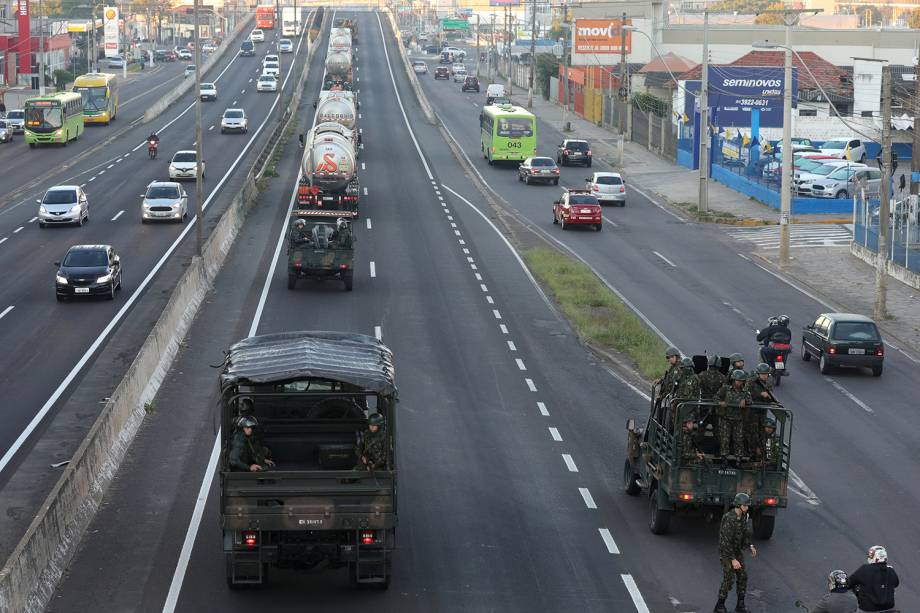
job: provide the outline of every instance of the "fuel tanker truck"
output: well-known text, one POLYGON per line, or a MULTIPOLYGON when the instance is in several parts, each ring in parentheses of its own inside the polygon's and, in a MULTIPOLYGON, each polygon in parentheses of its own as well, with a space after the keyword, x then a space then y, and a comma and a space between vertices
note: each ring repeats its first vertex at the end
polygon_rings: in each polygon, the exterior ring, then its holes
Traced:
POLYGON ((324 122, 320 117, 318 108, 317 124, 311 131, 307 140, 308 146, 302 161, 302 175, 298 188, 298 210, 335 210, 357 218, 360 186, 356 172, 356 151, 352 130, 336 121, 324 122))
POLYGON ((316 123, 336 122, 351 130, 355 129, 356 123, 356 113, 357 103, 354 92, 348 91, 322 91, 317 102, 316 123))
POLYGON ((344 50, 340 51, 331 51, 327 54, 325 62, 325 68, 327 76, 338 77, 349 82, 352 82, 352 55, 350 50, 344 50))
POLYGON ((331 32, 327 52, 340 51, 350 51, 352 47, 352 41, 351 32, 346 29, 341 29, 333 28, 331 32))

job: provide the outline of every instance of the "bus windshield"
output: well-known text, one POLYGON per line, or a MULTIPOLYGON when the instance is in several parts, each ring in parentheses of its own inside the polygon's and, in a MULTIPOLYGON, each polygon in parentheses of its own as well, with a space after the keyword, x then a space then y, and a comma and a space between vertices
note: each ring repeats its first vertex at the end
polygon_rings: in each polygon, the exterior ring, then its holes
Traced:
POLYGON ((497 136, 502 137, 528 137, 533 136, 533 121, 528 118, 500 118, 498 121, 497 136))
POLYGON ((55 130, 62 127, 62 115, 61 108, 49 107, 44 107, 40 108, 28 105, 25 111, 26 119, 25 117, 26 126, 32 130, 36 131, 49 130, 55 130))
POLYGON ((81 94, 83 101, 83 108, 87 111, 105 111, 107 108, 107 86, 98 86, 96 87, 74 87, 73 91, 81 94))

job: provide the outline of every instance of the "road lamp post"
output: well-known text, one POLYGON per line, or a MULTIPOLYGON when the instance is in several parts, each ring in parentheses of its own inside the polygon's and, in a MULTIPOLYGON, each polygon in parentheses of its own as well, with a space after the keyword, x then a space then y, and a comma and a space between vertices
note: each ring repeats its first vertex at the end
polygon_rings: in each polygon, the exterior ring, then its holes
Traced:
POLYGON ((199 258, 202 254, 203 232, 202 228, 203 224, 203 151, 201 117, 201 60, 201 49, 199 31, 199 10, 200 0, 194 0, 194 19, 195 75, 195 92, 196 96, 195 107, 196 180, 196 254, 199 258))
POLYGON ((531 27, 530 63, 529 77, 528 100, 527 104, 528 108, 532 110, 533 106, 534 76, 535 78, 535 52, 536 30, 536 0, 533 0, 532 4, 531 27))

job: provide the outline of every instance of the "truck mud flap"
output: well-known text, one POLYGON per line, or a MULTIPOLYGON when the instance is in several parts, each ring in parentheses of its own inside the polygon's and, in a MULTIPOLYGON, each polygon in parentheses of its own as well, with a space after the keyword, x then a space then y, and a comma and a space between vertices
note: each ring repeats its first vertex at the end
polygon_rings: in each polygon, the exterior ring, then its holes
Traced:
POLYGON ((243 586, 260 586, 264 584, 267 578, 266 573, 266 565, 262 560, 260 551, 250 552, 234 552, 226 553, 226 577, 228 585, 232 588, 237 588, 243 586))
POLYGON ((392 568, 392 552, 395 547, 395 530, 388 530, 385 534, 383 543, 372 546, 362 546, 360 538, 356 540, 355 553, 355 561, 348 564, 351 582, 356 586, 365 586, 378 589, 387 589, 390 583, 392 568))

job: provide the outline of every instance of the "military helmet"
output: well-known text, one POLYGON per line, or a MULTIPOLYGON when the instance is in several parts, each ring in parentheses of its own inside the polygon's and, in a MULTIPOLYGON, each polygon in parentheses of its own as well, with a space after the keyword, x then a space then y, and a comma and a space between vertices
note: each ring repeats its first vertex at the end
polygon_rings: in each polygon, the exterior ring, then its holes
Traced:
POLYGON ((827 578, 828 584, 828 590, 832 590, 840 588, 844 588, 848 587, 848 576, 846 572, 842 570, 834 570, 829 573, 827 578))
POLYGON ((692 358, 688 357, 684 357, 681 361, 681 366, 687 368, 692 368, 694 365, 692 358))
POLYGON ((709 356, 708 357, 708 366, 710 367, 714 367, 718 366, 720 357, 714 354, 709 356))
POLYGON ((297 219, 294 223, 295 228, 296 227, 301 228, 305 226, 305 220, 303 219, 297 219))
POLYGON ((771 369, 769 365, 765 363, 762 362, 757 365, 756 370, 757 374, 769 374, 771 369))
POLYGON ((749 506, 751 501, 750 495, 744 492, 740 492, 735 495, 733 502, 734 506, 738 507, 743 505, 745 506, 749 506))
POLYGON ((258 426, 258 422, 256 418, 248 415, 244 415, 238 419, 237 424, 239 428, 244 428, 248 427, 250 428, 258 426))
POLYGON ((735 352, 737 353, 732 353, 729 358, 731 364, 733 364, 738 361, 744 361, 744 356, 743 358, 742 354, 735 352))
POLYGON ((776 427, 776 420, 772 417, 767 416, 769 417, 765 417, 763 422, 764 426, 765 427, 769 427, 774 429, 775 431, 776 427))
POLYGON ((746 373, 741 369, 734 369, 731 374, 731 379, 734 381, 743 381, 747 379, 746 373))
POLYGON ((378 413, 374 413, 368 417, 368 425, 375 425, 379 426, 383 424, 384 420, 383 416, 378 413))
POLYGON ((666 349, 666 350, 665 354, 666 358, 675 357, 680 357, 680 352, 676 347, 670 346, 666 349))

